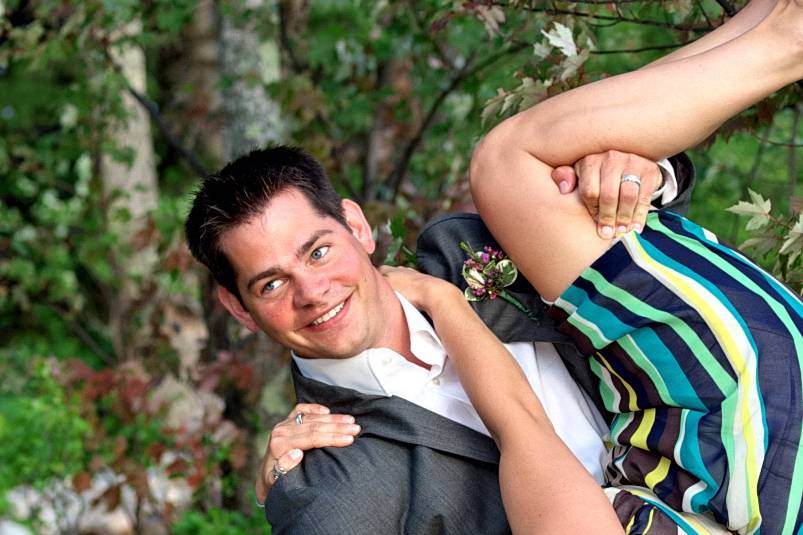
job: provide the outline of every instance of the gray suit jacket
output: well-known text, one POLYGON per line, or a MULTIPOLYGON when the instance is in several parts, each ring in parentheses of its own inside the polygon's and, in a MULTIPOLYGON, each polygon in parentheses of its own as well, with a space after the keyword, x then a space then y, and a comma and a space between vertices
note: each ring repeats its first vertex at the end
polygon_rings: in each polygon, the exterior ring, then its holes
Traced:
MULTIPOLYGON (((275 534, 362 534, 369 535, 398 534, 493 534, 510 532, 503 509, 498 482, 498 451, 490 438, 399 398, 370 396, 348 389, 331 386, 303 377, 293 364, 292 374, 298 401, 324 403, 333 411, 353 414, 362 428, 360 436, 348 448, 324 448, 307 451, 301 465, 276 482, 268 496, 266 514, 275 534)), ((540 317, 538 323, 530 321, 500 299, 474 303, 475 309, 502 341, 553 341, 574 378, 598 402, 598 393, 587 366, 571 342, 553 328, 541 299, 524 279, 520 278, 509 290, 540 317)), ((422 229, 418 241, 418 262, 422 270, 465 287, 460 272, 465 255, 457 246, 461 240, 478 247, 496 243, 476 215, 458 214, 439 218, 422 229)), ((693 168, 684 154, 673 159, 682 194, 669 207, 676 211, 685 211, 693 182, 693 168)))

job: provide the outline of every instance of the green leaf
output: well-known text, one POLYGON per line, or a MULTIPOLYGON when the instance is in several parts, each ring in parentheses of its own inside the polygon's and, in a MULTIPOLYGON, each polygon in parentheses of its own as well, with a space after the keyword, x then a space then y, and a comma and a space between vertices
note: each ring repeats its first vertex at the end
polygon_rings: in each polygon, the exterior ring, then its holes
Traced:
POLYGON ((747 190, 753 202, 739 201, 737 204, 726 209, 728 211, 739 215, 750 216, 769 216, 771 209, 771 202, 769 199, 765 199, 759 194, 751 190, 747 190))
POLYGON ((780 249, 778 254, 791 254, 795 252, 799 253, 802 248, 803 250, 803 212, 799 217, 796 223, 785 236, 785 240, 780 249))
POLYGON ((499 114, 505 99, 506 95, 503 89, 499 88, 497 91, 497 95, 488 100, 485 104, 481 114, 481 120, 483 124, 487 124, 491 118, 495 117, 499 114))
POLYGON ((512 284, 516 280, 518 273, 517 269, 513 262, 507 259, 503 259, 496 266, 496 270, 501 273, 501 283, 502 287, 506 287, 512 284))
POLYGON ((542 30, 542 34, 546 37, 549 43, 560 50, 565 56, 570 57, 577 55, 577 48, 572 33, 571 29, 558 22, 555 22, 553 29, 548 32, 542 30))

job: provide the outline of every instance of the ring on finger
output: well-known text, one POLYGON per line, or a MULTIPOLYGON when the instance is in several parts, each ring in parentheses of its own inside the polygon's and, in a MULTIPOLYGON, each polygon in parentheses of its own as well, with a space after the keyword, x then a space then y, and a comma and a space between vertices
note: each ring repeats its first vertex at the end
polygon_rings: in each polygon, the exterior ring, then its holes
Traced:
POLYGON ((622 176, 621 181, 622 183, 631 182, 629 183, 633 183, 638 187, 642 186, 641 185, 641 180, 639 175, 633 174, 626 174, 622 176))
POLYGON ((304 413, 303 412, 299 412, 295 417, 295 422, 297 425, 301 425, 303 422, 304 417, 304 413))
POLYGON ((274 482, 287 474, 287 470, 280 467, 278 461, 272 466, 271 473, 274 482))

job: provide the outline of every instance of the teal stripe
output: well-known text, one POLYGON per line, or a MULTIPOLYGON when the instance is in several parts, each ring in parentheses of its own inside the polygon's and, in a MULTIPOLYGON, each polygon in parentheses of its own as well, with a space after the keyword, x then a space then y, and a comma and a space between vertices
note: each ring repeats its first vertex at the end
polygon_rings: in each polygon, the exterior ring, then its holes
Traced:
POLYGON ((698 513, 705 511, 710 500, 719 489, 720 485, 713 477, 707 469, 700 450, 698 438, 700 421, 706 414, 694 411, 683 411, 681 417, 681 427, 683 435, 680 439, 679 448, 680 458, 678 464, 707 484, 707 488, 697 493, 690 501, 691 510, 698 513))
MULTIPOLYGON (((725 254, 746 267, 759 274, 762 278, 774 292, 779 295, 774 298, 782 301, 792 308, 792 309, 798 316, 803 317, 803 301, 792 293, 781 283, 764 270, 739 253, 716 242, 710 240, 701 232, 701 240, 712 248, 717 250, 725 254)), ((690 230, 695 227, 700 230, 702 227, 682 217, 678 217, 684 230, 690 230)))
POLYGON ((652 499, 630 491, 626 489, 621 489, 661 510, 686 533, 692 535, 700 535, 697 531, 692 528, 678 513, 669 507, 652 499))
MULTIPOLYGON (((754 353, 758 356, 758 350, 749 327, 739 311, 734 307, 715 281, 704 278, 701 274, 688 268, 686 263, 680 263, 669 256, 645 238, 638 241, 655 261, 697 282, 713 295, 717 297, 718 301, 728 310, 733 318, 739 323, 745 336, 749 341, 754 353)), ((675 233, 670 229, 662 224, 653 227, 656 231, 666 236, 685 248, 691 253, 715 264, 714 260, 719 257, 712 258, 713 253, 700 246, 699 242, 682 235, 675 233)), ((717 266, 720 270, 724 271, 721 266, 717 266)))
MULTIPOLYGON (((777 316, 780 311, 787 312, 774 299, 770 299, 763 290, 743 273, 710 250, 701 242, 673 231, 657 220, 653 228, 682 246, 692 255, 696 255, 706 262, 710 262, 725 275, 733 278, 762 298, 777 316)), ((747 404, 747 399, 739 396, 725 398, 722 404, 722 417, 721 438, 728 460, 728 471, 732 485, 737 481, 750 482, 748 475, 752 468, 739 460, 734 448, 736 439, 733 434, 737 417, 741 426, 740 397, 747 404)), ((769 436, 765 407, 758 378, 758 354, 753 337, 740 313, 733 309, 726 297, 700 274, 695 272, 691 276, 710 289, 714 294, 730 311, 732 316, 737 320, 750 343, 756 356, 752 371, 756 378, 755 382, 748 385, 754 392, 760 412, 762 431, 762 455, 766 453, 769 436)), ((748 519, 761 518, 761 513, 753 508, 752 501, 757 499, 758 488, 745 488, 747 502, 742 505, 747 508, 748 519)), ((678 264, 659 251, 656 251, 656 261, 678 264)), ((685 266, 679 266, 678 270, 689 272, 685 266)), ((777 317, 779 321, 784 322, 782 317, 777 317)), ((752 467, 760 471, 761 467, 752 467)), ((758 447, 757 443, 751 447, 758 447)))
POLYGON ((575 308, 579 306, 588 299, 588 294, 581 288, 574 286, 570 286, 562 293, 555 305, 559 306, 564 309, 568 313, 573 313, 573 310, 569 310, 560 303, 561 300, 565 301, 573 305, 575 308))
POLYGON ((599 272, 592 268, 587 268, 582 276, 593 284, 598 292, 615 301, 619 302, 621 306, 636 311, 639 315, 650 318, 657 323, 663 323, 672 329, 687 345, 691 354, 695 355, 700 363, 706 370, 721 392, 726 393, 732 392, 736 385, 734 381, 691 327, 678 319, 672 314, 655 308, 648 304, 638 300, 630 294, 607 282, 599 272))
POLYGON ((636 343, 635 336, 627 336, 617 341, 619 345, 626 353, 634 364, 648 376, 650 381, 657 391, 661 401, 668 406, 680 406, 674 399, 661 374, 653 363, 646 356, 640 345, 636 343))
MULTIPOLYGON (((592 300, 588 299, 576 309, 576 311, 568 321, 592 340, 597 349, 607 346, 612 341, 616 340, 621 348, 626 352, 633 363, 647 375, 664 403, 670 406, 679 406, 668 389, 663 378, 652 362, 645 355, 633 338, 626 336, 633 331, 634 327, 623 322, 611 311, 597 304, 592 300), (577 319, 594 318, 593 325, 603 333, 601 339, 595 330, 577 319)), ((671 357, 671 352, 661 343, 652 343, 648 349, 661 352, 665 358, 658 360, 666 360, 667 355, 671 357)), ((682 374, 679 366, 675 365, 673 371, 682 374)), ((652 341, 659 339, 653 332, 652 341)), ((696 405, 701 402, 694 394, 696 405)), ((689 391, 694 392, 690 385, 686 382, 689 391)))
MULTIPOLYGON (((760 275, 762 279, 773 291, 776 295, 773 300, 763 288, 760 294, 769 302, 772 309, 792 335, 795 344, 801 378, 803 379, 803 353, 800 346, 801 336, 799 327, 789 325, 789 323, 798 323, 786 315, 789 313, 785 309, 783 314, 779 314, 777 300, 782 301, 799 316, 803 316, 803 302, 780 283, 767 273, 753 264, 741 255, 704 237, 700 238, 711 247, 720 251, 760 275)), ((803 433, 798 442, 798 450, 795 460, 784 525, 782 533, 788 535, 792 533, 803 501, 803 444, 803 433)), ((685 219, 680 219, 683 230, 692 231, 701 227, 685 219)), ((748 279, 750 284, 742 283, 751 288, 759 288, 754 281, 748 279)), ((798 533, 803 532, 803 525, 798 533)))
POLYGON ((669 349, 657 333, 651 328, 641 328, 630 335, 651 364, 661 371, 661 376, 669 378, 669 384, 664 386, 669 392, 669 397, 674 400, 671 404, 667 399, 667 404, 682 407, 686 407, 696 410, 707 410, 707 408, 688 379, 686 373, 675 358, 675 354, 669 349))

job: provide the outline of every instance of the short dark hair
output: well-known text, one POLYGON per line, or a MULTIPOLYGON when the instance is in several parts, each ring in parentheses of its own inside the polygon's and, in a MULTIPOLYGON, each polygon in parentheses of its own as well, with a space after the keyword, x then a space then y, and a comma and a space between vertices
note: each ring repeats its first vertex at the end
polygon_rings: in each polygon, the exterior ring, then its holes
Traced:
POLYGON ((318 214, 331 217, 347 227, 342 211, 342 198, 337 194, 322 167, 316 160, 300 148, 288 146, 274 146, 253 151, 229 163, 217 173, 207 176, 196 193, 185 224, 185 230, 189 248, 193 256, 208 268, 217 282, 242 301, 236 282, 236 273, 219 244, 221 236, 230 229, 245 222, 262 211, 278 193, 291 188, 296 189, 308 199, 318 214))

